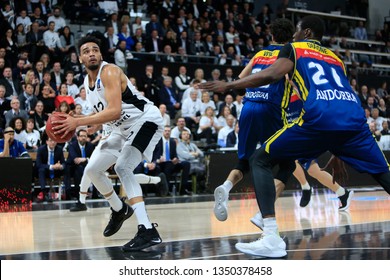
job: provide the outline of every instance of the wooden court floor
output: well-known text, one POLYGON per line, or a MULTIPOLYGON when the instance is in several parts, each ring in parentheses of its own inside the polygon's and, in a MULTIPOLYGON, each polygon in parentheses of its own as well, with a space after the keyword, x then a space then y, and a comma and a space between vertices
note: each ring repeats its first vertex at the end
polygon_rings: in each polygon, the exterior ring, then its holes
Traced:
MULTIPOLYGON (((163 240, 161 244, 137 253, 123 253, 120 247, 134 237, 137 227, 136 217, 132 217, 124 223, 120 231, 110 238, 103 237, 102 232, 108 221, 110 214, 108 204, 103 200, 87 200, 88 211, 84 212, 68 212, 73 202, 33 203, 31 209, 27 206, 17 206, 0 210, 0 260, 102 260, 149 259, 176 260, 181 259, 204 260, 250 260, 254 257, 243 254, 234 248, 235 243, 242 241, 248 242, 257 239, 261 232, 248 220, 257 212, 257 206, 253 193, 231 194, 229 204, 229 219, 221 223, 213 215, 213 195, 176 196, 163 198, 146 197, 147 208, 151 221, 158 224, 158 230, 163 240)), ((288 255, 283 259, 304 260, 344 260, 390 260, 390 197, 378 188, 368 189, 356 188, 352 203, 348 212, 338 212, 338 200, 334 193, 321 189, 315 189, 310 204, 304 208, 299 207, 300 191, 287 191, 276 203, 277 219, 281 236, 286 240, 288 255)))

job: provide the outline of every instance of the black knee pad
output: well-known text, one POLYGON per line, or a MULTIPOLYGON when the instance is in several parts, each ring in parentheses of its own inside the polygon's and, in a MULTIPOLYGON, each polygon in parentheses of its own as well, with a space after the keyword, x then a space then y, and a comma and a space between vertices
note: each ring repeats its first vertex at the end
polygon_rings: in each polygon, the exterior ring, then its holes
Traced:
POLYGON ((283 161, 280 161, 278 165, 279 165, 279 169, 276 175, 275 174, 275 179, 277 179, 284 183, 286 186, 286 184, 288 180, 291 176, 294 171, 295 171, 296 165, 294 160, 287 160, 283 161))
POLYGON ((244 175, 250 171, 249 161, 246 159, 239 159, 239 161, 238 162, 234 168, 235 169, 239 170, 244 175))

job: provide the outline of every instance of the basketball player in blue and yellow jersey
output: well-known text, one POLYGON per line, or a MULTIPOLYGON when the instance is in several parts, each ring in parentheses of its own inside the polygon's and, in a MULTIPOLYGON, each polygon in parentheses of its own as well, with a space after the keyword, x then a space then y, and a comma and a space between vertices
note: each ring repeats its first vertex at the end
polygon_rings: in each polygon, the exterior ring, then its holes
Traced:
MULTIPOLYGON (((265 85, 284 79, 285 74, 289 74, 296 85, 303 100, 303 108, 301 116, 297 121, 284 127, 268 139, 260 149, 256 150, 251 160, 251 167, 257 200, 264 218, 264 231, 261 239, 250 243, 237 243, 236 248, 241 252, 264 257, 280 257, 286 255, 286 244, 279 235, 275 215, 275 190, 272 172, 272 168, 278 161, 288 159, 303 159, 309 161, 315 159, 323 153, 329 151, 336 156, 335 160, 341 159, 360 172, 370 173, 390 195, 390 179, 389 164, 369 130, 360 102, 349 84, 342 61, 331 51, 320 44, 325 29, 323 21, 317 16, 310 15, 303 18, 298 22, 294 36, 295 42, 285 45, 280 52, 278 58, 273 65, 260 72, 230 83, 216 82, 203 84, 199 87, 212 91, 223 91, 265 85)), ((286 173, 293 171, 286 169, 286 173)))
MULTIPOLYGON (((227 205, 229 192, 243 177, 250 170, 249 165, 249 159, 253 154, 258 144, 262 144, 272 135, 286 124, 286 109, 289 103, 292 87, 288 80, 283 79, 273 84, 258 87, 251 87, 246 89, 244 100, 244 104, 239 121, 238 146, 238 163, 230 173, 226 181, 220 186, 216 188, 214 194, 215 198, 214 213, 217 219, 224 222, 228 216, 228 210, 227 205)), ((275 62, 284 44, 291 41, 294 31, 293 23, 286 19, 277 19, 270 25, 274 43, 257 53, 239 75, 239 79, 261 71, 267 68, 275 62)), ((275 183, 278 193, 282 192, 284 182, 283 178, 276 177, 275 183)))

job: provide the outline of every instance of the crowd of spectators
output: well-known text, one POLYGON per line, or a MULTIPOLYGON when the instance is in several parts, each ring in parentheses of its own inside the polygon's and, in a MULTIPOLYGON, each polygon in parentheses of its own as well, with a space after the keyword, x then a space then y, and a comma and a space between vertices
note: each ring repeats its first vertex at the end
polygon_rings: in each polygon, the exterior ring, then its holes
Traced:
MULTIPOLYGON (((114 63, 128 73, 128 63, 132 60, 146 60, 145 69, 140 69, 141 77, 129 77, 138 90, 158 106, 167 126, 173 127, 169 135, 180 149, 176 155, 178 160, 192 162, 194 167, 185 167, 193 172, 202 160, 204 148, 237 147, 238 120, 243 106, 242 97, 234 93, 203 92, 194 88, 195 84, 210 80, 234 80, 233 67, 245 65, 254 54, 271 43, 270 24, 273 18, 292 15, 285 15, 282 4, 274 13, 266 4, 257 15, 253 13, 253 1, 216 1, 182 0, 146 1, 149 21, 144 25, 140 16, 131 19, 123 1, 118 1, 119 11, 107 13, 98 6, 97 1, 57 1, 61 6, 51 6, 47 0, 31 1, 14 1, 15 7, 8 1, 1 1, 0 28, 0 131, 10 127, 14 132, 14 139, 20 142, 27 151, 36 151, 47 142, 44 131, 48 116, 54 111, 87 115, 93 110, 86 100, 86 92, 82 85, 85 73, 78 60, 75 31, 71 29, 70 23, 78 22, 83 15, 88 15, 104 26, 105 32, 92 32, 102 40, 101 49, 105 60, 114 63), (214 64, 212 72, 206 74, 202 68, 202 63, 214 64), (181 63, 176 73, 169 73, 169 63, 181 63), (189 65, 195 69, 193 76, 187 73, 189 65), (155 71, 155 65, 161 65, 161 74, 155 71), (225 70, 221 71, 218 65, 223 65, 225 70), (202 153, 192 145, 202 148, 202 153)), ((368 122, 374 121, 376 125, 374 132, 378 139, 389 130, 385 123, 390 117, 388 84, 384 83, 376 88, 356 84, 356 76, 351 75, 351 83, 367 112, 368 122)), ((385 45, 351 44, 346 38, 336 39, 337 34, 333 34, 325 44, 334 50, 347 63, 363 64, 362 57, 353 56, 349 50, 360 49, 390 53, 390 35, 388 24, 384 23, 383 29, 377 31, 375 41, 383 41, 385 45), (345 50, 343 54, 336 50, 345 50)), ((351 28, 348 37, 363 40, 368 39, 364 25, 361 21, 355 28, 351 28)), ((141 163, 140 170, 146 173, 156 166, 161 158, 155 158, 155 163, 141 163)), ((101 136, 99 132, 93 135, 87 135, 87 141, 97 144, 101 136)), ((71 143, 57 145, 67 152, 71 143)), ((190 187, 183 181, 183 192, 190 192, 190 187)), ((157 176, 167 167, 159 167, 157 176)), ((171 170, 167 177, 168 182, 173 175, 171 170)), ((380 63, 388 63, 384 57, 380 63)), ((76 134, 73 141, 79 139, 76 134)))

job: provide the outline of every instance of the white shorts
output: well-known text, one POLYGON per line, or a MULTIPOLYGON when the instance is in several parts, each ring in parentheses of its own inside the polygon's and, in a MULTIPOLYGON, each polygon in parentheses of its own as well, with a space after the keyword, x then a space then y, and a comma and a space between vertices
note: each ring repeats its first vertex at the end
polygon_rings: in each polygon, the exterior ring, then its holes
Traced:
POLYGON ((156 106, 150 106, 148 110, 138 119, 132 124, 115 128, 113 130, 109 136, 100 147, 102 151, 108 152, 118 157, 121 155, 121 150, 128 146, 132 146, 138 149, 143 156, 145 160, 150 161, 152 160, 153 152, 159 140, 161 139, 164 125, 163 119, 159 110, 156 106))

